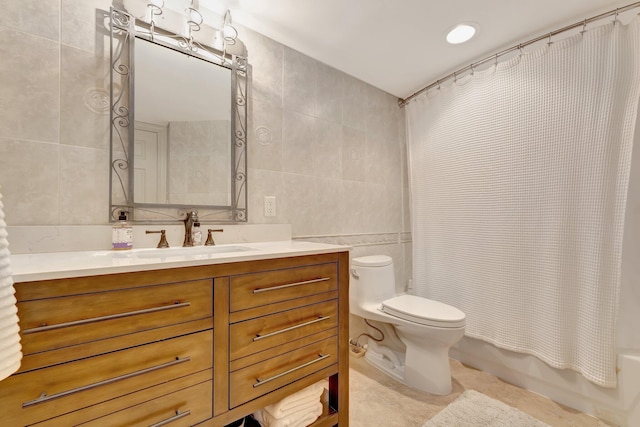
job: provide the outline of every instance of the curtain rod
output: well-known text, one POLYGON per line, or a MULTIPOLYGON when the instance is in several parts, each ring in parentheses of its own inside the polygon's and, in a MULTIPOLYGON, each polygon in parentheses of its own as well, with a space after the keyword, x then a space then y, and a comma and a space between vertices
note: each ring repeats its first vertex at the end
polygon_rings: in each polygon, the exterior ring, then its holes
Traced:
POLYGON ((442 78, 437 80, 417 91, 408 97, 403 99, 398 99, 399 106, 403 107, 411 101, 412 99, 434 87, 438 86, 445 81, 455 77, 461 74, 487 62, 490 60, 496 60, 500 57, 516 50, 521 50, 525 47, 540 41, 557 35, 570 30, 581 26, 586 27, 587 24, 610 16, 617 16, 622 13, 640 6, 640 1, 633 3, 583 20, 524 42, 501 51, 455 71, 442 78))

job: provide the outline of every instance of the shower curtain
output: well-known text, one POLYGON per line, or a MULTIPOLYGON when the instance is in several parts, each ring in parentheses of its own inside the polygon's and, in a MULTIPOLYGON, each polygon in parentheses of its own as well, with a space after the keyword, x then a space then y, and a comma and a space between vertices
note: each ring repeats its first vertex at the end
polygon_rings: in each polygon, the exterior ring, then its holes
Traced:
POLYGON ((640 37, 638 16, 628 25, 609 23, 498 64, 423 95, 407 106, 407 133, 410 171, 414 293, 456 306, 467 314, 466 335, 512 351, 534 355, 555 368, 575 370, 597 385, 616 387, 616 346, 615 327, 618 303, 623 227, 635 119, 640 91, 640 37))

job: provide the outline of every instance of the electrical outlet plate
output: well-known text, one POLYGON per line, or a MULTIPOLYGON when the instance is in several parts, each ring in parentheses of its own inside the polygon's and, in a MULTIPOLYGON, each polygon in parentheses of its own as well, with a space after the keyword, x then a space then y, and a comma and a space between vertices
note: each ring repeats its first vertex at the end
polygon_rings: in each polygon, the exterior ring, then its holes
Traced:
POLYGON ((265 196, 264 199, 264 216, 267 217, 275 217, 276 215, 276 197, 274 196, 265 196))

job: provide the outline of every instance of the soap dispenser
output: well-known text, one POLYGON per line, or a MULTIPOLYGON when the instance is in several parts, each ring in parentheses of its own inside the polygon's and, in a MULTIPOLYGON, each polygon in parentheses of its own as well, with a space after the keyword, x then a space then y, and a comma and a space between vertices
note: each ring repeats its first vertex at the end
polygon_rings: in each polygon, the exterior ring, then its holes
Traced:
POLYGON ((133 245, 133 228, 127 221, 126 211, 121 211, 119 216, 118 221, 112 228, 112 249, 117 250, 125 250, 132 249, 133 245))
POLYGON ((202 236, 201 225, 199 221, 195 221, 193 224, 192 229, 192 240, 193 246, 198 246, 202 244, 202 236))

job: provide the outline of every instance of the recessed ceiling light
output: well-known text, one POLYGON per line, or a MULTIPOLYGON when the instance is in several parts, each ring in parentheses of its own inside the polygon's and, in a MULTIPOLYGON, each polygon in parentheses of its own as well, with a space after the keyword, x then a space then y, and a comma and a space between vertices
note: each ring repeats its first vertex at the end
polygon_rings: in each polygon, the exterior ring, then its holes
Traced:
POLYGON ((467 41, 473 37, 476 32, 476 28, 469 24, 459 24, 447 33, 446 39, 448 43, 453 44, 459 44, 467 41))

